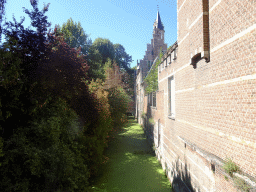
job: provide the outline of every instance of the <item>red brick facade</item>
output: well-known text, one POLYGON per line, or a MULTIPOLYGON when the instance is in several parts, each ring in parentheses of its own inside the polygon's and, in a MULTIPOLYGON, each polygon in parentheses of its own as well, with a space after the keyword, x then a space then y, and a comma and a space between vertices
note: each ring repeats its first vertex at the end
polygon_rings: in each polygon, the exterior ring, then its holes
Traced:
POLYGON ((159 87, 157 94, 157 103, 153 116, 155 122, 153 135, 157 154, 167 172, 172 183, 181 179, 183 184, 192 191, 233 191, 237 190, 232 178, 224 172, 222 166, 226 158, 232 158, 242 171, 236 176, 243 179, 251 189, 256 188, 256 61, 256 0, 177 0, 178 35, 177 46, 174 50, 170 50, 164 55, 163 62, 167 57, 167 65, 159 71, 158 78, 159 87), (168 86, 168 78, 173 76, 175 84, 175 117, 168 116, 170 93, 168 86), (177 60, 172 60, 175 49, 177 53, 177 60), (168 58, 170 54, 172 61, 169 65, 168 58))

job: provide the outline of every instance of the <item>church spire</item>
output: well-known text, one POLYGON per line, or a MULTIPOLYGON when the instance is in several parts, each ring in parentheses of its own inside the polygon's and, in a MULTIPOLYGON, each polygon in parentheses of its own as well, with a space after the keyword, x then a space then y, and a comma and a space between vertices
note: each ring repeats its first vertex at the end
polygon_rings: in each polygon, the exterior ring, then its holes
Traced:
POLYGON ((160 30, 164 30, 164 27, 161 21, 159 10, 157 12, 157 17, 154 24, 154 28, 159 28, 160 30))

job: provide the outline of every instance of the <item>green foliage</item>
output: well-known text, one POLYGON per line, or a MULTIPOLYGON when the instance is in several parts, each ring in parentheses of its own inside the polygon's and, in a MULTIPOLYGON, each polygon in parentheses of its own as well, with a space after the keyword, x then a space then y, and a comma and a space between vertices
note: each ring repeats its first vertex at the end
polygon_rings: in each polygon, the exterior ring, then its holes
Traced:
POLYGON ((62 25, 57 31, 58 33, 62 33, 64 36, 65 42, 72 48, 77 48, 77 50, 80 46, 82 54, 87 55, 89 47, 88 48, 87 41, 88 35, 87 35, 82 27, 80 22, 77 23, 72 20, 72 18, 71 18, 67 20, 67 22, 62 25))
POLYGON ((239 167, 231 160, 233 159, 228 158, 227 159, 223 166, 224 170, 231 176, 233 176, 233 173, 239 171, 239 167))
POLYGON ((7 41, 0 50, 0 139, 0 175, 1 181, 0 185, 1 191, 86 191, 90 177, 95 176, 104 158, 103 152, 107 145, 109 134, 113 129, 113 125, 120 126, 125 122, 125 116, 130 98, 122 87, 116 87, 108 91, 104 91, 102 82, 89 82, 86 74, 89 63, 91 77, 104 79, 105 67, 109 67, 116 58, 122 66, 129 66, 130 58, 121 45, 115 46, 108 40, 99 39, 94 42, 94 46, 89 51, 84 45, 87 37, 80 24, 73 23, 72 18, 60 28, 51 33, 46 34, 49 23, 44 13, 48 10, 49 4, 39 11, 37 7, 38 1, 31 1, 32 11, 25 9, 32 21, 32 25, 37 30, 24 29, 22 23, 24 19, 19 23, 14 19, 14 23, 7 23, 4 32, 7 37, 7 41), (87 84, 93 85, 90 91, 87 84), (64 33, 63 37, 60 32, 64 33))
MULTIPOLYGON (((231 160, 233 159, 227 158, 226 162, 224 163, 223 167, 226 173, 228 173, 232 178, 233 176, 233 180, 236 187, 240 190, 245 192, 249 192, 251 187, 242 179, 238 177, 233 175, 233 173, 241 171, 240 170, 240 168, 231 160)), ((225 175, 225 179, 228 180, 228 179, 225 175)))
POLYGON ((149 122, 150 124, 154 124, 155 123, 153 118, 149 118, 149 122))
POLYGON ((50 102, 41 107, 40 105, 36 113, 38 118, 31 122, 30 126, 26 127, 19 127, 13 136, 9 140, 4 142, 4 149, 5 155, 3 158, 3 165, 0 169, 1 179, 1 187, 2 191, 45 191, 63 189, 71 191, 79 191, 87 188, 88 184, 89 173, 85 161, 87 158, 83 144, 86 143, 86 139, 81 132, 82 127, 77 122, 78 116, 73 110, 69 109, 67 105, 63 100, 60 99, 55 102, 50 102))
POLYGON ((105 74, 103 60, 102 56, 99 51, 98 49, 95 49, 91 46, 89 50, 88 59, 88 64, 90 67, 88 73, 89 78, 92 79, 96 80, 97 78, 102 79, 104 80, 105 78, 104 72, 105 74))
POLYGON ((113 127, 111 115, 110 110, 110 106, 108 103, 108 93, 107 91, 103 89, 103 82, 100 78, 95 81, 91 81, 89 85, 89 87, 90 91, 96 95, 97 100, 97 104, 99 111, 99 119, 97 123, 97 125, 94 131, 94 135, 90 135, 87 140, 88 152, 90 161, 88 162, 90 165, 89 169, 92 176, 96 176, 99 168, 103 161, 104 154, 103 156, 104 149, 108 146, 107 140, 109 136, 108 135, 111 130, 113 127))
POLYGON ((163 57, 162 48, 160 50, 159 56, 156 62, 152 67, 146 78, 145 77, 144 81, 146 84, 146 89, 145 87, 146 94, 150 93, 157 90, 158 88, 158 66, 159 66, 161 62, 161 58, 163 57))
POLYGON ((112 60, 114 59, 115 53, 114 45, 110 40, 101 38, 97 38, 92 44, 89 48, 88 53, 88 57, 87 55, 88 60, 88 64, 90 67, 89 71, 88 72, 89 78, 92 79, 97 80, 95 79, 99 78, 103 80, 105 79, 105 73, 104 66, 106 62, 108 62, 109 59, 112 60))
POLYGON ((115 50, 114 45, 109 39, 103 38, 97 38, 92 44, 91 48, 97 50, 98 50, 102 57, 102 64, 105 64, 106 63, 108 58, 111 58, 109 59, 113 60, 115 56, 115 50))
POLYGON ((119 67, 130 75, 133 71, 132 72, 130 68, 130 64, 132 61, 132 57, 126 53, 125 48, 120 44, 113 44, 109 39, 101 38, 97 38, 92 44, 89 49, 88 54, 88 63, 90 67, 89 72, 89 77, 91 77, 94 79, 99 78, 104 79, 104 65, 111 60, 111 61, 116 63, 119 67))
POLYGON ((114 126, 115 127, 119 127, 126 121, 126 117, 125 113, 127 112, 129 101, 130 103, 130 98, 123 88, 120 86, 116 87, 115 87, 108 90, 109 94, 108 97, 110 106, 111 116, 113 120, 114 126))
POLYGON ((114 44, 115 54, 114 58, 115 60, 115 61, 120 68, 125 70, 127 73, 130 69, 130 64, 132 61, 132 57, 126 53, 125 48, 120 44, 114 44))
POLYGON ((242 179, 238 177, 234 177, 234 183, 237 188, 243 192, 249 192, 251 187, 242 179))

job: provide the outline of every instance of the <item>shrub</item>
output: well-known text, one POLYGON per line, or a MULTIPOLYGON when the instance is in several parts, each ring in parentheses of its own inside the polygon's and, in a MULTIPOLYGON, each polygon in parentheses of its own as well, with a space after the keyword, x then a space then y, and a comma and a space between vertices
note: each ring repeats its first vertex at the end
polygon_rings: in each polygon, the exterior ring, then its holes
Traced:
POLYGON ((96 176, 97 173, 99 168, 103 161, 103 154, 104 150, 108 145, 108 139, 110 130, 113 128, 112 120, 110 110, 110 106, 108 102, 108 92, 103 89, 103 84, 102 80, 98 79, 96 81, 92 80, 89 85, 89 88, 90 92, 96 95, 97 105, 97 107, 99 111, 99 116, 97 124, 97 126, 95 126, 94 134, 87 138, 87 140, 88 144, 87 144, 89 152, 88 151, 89 156, 90 172, 92 176, 96 176))
POLYGON ((40 105, 37 111, 38 118, 37 118, 31 123, 29 127, 19 127, 12 137, 7 141, 4 142, 4 150, 3 165, 0 169, 1 182, 0 187, 3 191, 46 191, 62 189, 73 191, 80 191, 87 188, 88 184, 89 173, 85 162, 86 156, 84 144, 86 139, 81 132, 81 128, 77 121, 78 116, 73 110, 69 109, 63 100, 59 100, 56 102, 50 102, 41 107, 40 105))
POLYGON ((227 159, 223 166, 224 170, 231 176, 233 176, 233 173, 239 171, 239 167, 231 160, 233 159, 228 158, 227 159))
POLYGON ((117 86, 119 87, 115 87, 108 89, 109 94, 108 97, 110 106, 111 116, 113 120, 114 126, 116 128, 120 127, 127 121, 127 117, 125 115, 128 109, 128 105, 130 101, 130 99, 128 95, 121 86, 117 86))

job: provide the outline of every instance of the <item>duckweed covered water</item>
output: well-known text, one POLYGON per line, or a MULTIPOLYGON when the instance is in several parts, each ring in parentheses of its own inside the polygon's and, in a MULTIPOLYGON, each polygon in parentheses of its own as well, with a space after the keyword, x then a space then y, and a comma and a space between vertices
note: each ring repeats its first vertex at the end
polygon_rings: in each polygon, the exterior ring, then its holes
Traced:
POLYGON ((123 129, 123 130, 116 134, 115 138, 109 143, 109 147, 106 151, 106 155, 109 159, 106 164, 102 166, 99 178, 93 183, 92 191, 109 192, 170 192, 172 191, 170 182, 165 176, 164 172, 161 167, 156 157, 152 154, 152 150, 149 146, 144 135, 143 129, 137 124, 135 120, 129 120, 129 121, 123 129))

